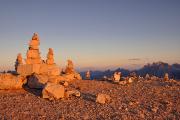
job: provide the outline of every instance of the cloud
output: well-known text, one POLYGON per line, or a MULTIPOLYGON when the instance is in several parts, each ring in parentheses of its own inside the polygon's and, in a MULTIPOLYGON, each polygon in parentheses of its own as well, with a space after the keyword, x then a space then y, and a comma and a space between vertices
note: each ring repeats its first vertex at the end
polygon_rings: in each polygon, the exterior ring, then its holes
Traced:
POLYGON ((127 60, 131 61, 140 61, 142 59, 138 58, 132 58, 127 60))

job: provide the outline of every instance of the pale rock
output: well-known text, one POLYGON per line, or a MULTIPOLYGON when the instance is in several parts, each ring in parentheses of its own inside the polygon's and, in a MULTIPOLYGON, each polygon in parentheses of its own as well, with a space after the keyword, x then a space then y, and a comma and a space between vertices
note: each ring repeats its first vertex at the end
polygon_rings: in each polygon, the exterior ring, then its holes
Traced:
POLYGON ((164 78, 165 81, 168 81, 169 79, 169 74, 167 73, 165 73, 164 78))
POLYGON ((146 74, 145 78, 146 80, 150 80, 151 79, 149 74, 146 74))
POLYGON ((52 100, 57 99, 55 100, 60 99, 64 98, 65 92, 64 86, 58 84, 52 83, 47 83, 42 92, 42 97, 47 99, 52 100))
POLYGON ((108 80, 108 77, 107 76, 103 76, 103 80, 108 80))
POLYGON ((60 71, 61 72, 59 67, 55 64, 52 65, 42 64, 41 63, 40 67, 39 71, 41 71, 38 73, 48 75, 52 75, 57 76, 55 75, 60 75, 60 71))
POLYGON ((88 80, 92 79, 91 78, 91 74, 89 70, 88 70, 85 75, 85 78, 88 80))
POLYGON ((121 72, 115 72, 113 76, 113 80, 116 84, 117 83, 120 81, 121 76, 121 72))
POLYGON ((132 83, 133 82, 133 78, 131 77, 128 78, 128 83, 132 83))
POLYGON ((109 95, 99 93, 97 96, 96 101, 97 103, 104 104, 110 102, 111 99, 109 95))
POLYGON ((17 73, 24 76, 30 75, 34 73, 39 74, 39 72, 41 65, 39 64, 26 64, 24 65, 18 65, 17 69, 17 73))
POLYGON ((25 77, 19 75, 17 76, 13 75, 9 73, 4 73, 6 74, 0 74, 0 89, 20 89, 23 87, 23 83, 24 85, 27 81, 25 77))

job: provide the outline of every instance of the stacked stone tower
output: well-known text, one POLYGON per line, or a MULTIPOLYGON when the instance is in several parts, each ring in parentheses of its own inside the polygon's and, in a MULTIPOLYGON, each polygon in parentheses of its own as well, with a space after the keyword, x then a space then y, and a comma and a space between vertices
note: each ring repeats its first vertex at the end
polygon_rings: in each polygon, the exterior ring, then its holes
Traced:
POLYGON ((27 51, 25 62, 25 64, 22 64, 23 62, 22 56, 19 54, 17 57, 15 68, 15 69, 18 74, 26 76, 27 75, 31 75, 35 73, 37 74, 54 75, 58 75, 60 74, 60 70, 58 66, 54 63, 54 56, 53 49, 51 48, 49 48, 49 51, 47 55, 47 59, 46 62, 43 60, 41 58, 39 49, 40 41, 37 33, 34 33, 33 37, 32 38, 29 43, 29 47, 27 51))
POLYGON ((49 65, 53 65, 54 63, 54 56, 53 49, 51 48, 49 48, 49 53, 48 51, 46 63, 49 65))
POLYGON ((67 65, 65 71, 66 74, 71 74, 75 72, 73 62, 71 60, 67 60, 67 65))
POLYGON ((30 40, 29 47, 29 48, 26 55, 26 57, 27 55, 26 64, 38 64, 42 63, 42 61, 40 56, 39 47, 40 43, 39 38, 37 33, 34 33, 33 38, 32 36, 32 40, 30 40))
POLYGON ((17 67, 22 64, 23 64, 23 59, 21 54, 20 52, 17 56, 17 58, 15 64, 15 70, 17 70, 17 67))

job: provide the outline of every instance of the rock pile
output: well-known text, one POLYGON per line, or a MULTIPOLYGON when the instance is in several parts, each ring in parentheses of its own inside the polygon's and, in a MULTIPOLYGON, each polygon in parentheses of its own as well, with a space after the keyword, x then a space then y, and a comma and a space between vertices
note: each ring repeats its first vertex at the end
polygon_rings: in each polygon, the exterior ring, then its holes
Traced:
POLYGON ((52 48, 49 48, 49 51, 47 57, 46 64, 41 58, 39 49, 40 41, 37 33, 34 33, 34 34, 31 40, 30 39, 29 47, 26 54, 25 64, 23 64, 23 62, 21 54, 18 54, 16 62, 15 68, 18 74, 25 76, 26 76, 30 75, 34 73, 38 74, 55 75, 60 75, 60 70, 58 66, 54 63, 53 52, 52 48))
MULTIPOLYGON (((41 89, 42 91, 42 96, 43 98, 47 98, 51 100, 54 99, 58 99, 63 98, 65 93, 65 88, 70 84, 66 81, 78 80, 76 79, 81 79, 81 78, 80 74, 75 71, 73 63, 71 60, 68 60, 68 63, 66 67, 65 73, 61 73, 61 71, 54 61, 54 53, 52 48, 49 48, 49 49, 46 60, 41 59, 39 47, 40 43, 40 41, 39 37, 37 33, 34 33, 34 34, 31 40, 30 40, 28 49, 26 54, 26 58, 24 61, 21 54, 19 53, 16 60, 15 65, 16 75, 10 74, 0 74, 0 89, 18 89, 22 88, 23 84, 26 84, 31 90, 31 88, 36 89, 41 89)), ((67 93, 70 95, 72 94, 79 97, 80 93, 76 92, 78 91, 74 92, 71 91, 67 93)))
POLYGON ((67 64, 64 74, 61 75, 65 78, 66 81, 81 80, 82 80, 82 79, 81 75, 77 72, 75 71, 73 62, 71 60, 67 60, 67 64))

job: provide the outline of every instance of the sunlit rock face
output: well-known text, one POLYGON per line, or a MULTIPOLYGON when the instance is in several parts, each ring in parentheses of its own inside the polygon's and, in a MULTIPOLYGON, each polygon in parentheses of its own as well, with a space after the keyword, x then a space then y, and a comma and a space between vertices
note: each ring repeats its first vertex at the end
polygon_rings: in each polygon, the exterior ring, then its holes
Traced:
POLYGON ((34 33, 33 37, 32 38, 29 43, 29 47, 27 51, 26 56, 25 62, 23 65, 23 60, 21 54, 18 54, 15 66, 15 68, 18 74, 23 75, 25 76, 30 75, 34 73, 39 74, 54 75, 58 75, 60 74, 60 70, 58 66, 54 63, 54 55, 52 47, 51 49, 50 47, 47 55, 47 59, 46 61, 41 59, 40 53, 39 49, 40 41, 39 37, 37 33, 34 33))
POLYGON ((23 83, 24 85, 27 81, 25 77, 18 75, 14 75, 10 73, 6 73, 4 74, 0 74, 0 90, 15 89, 20 89, 23 87, 23 83))

